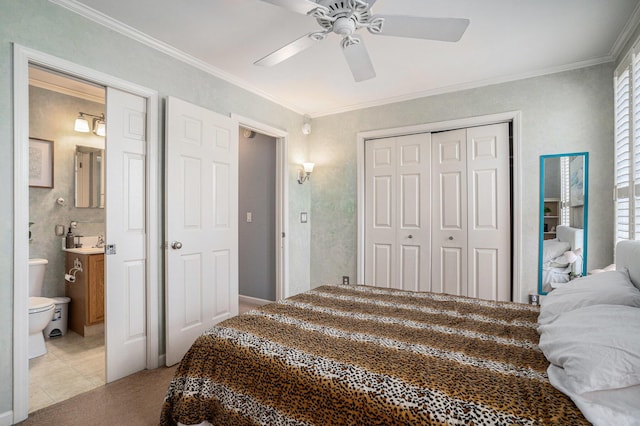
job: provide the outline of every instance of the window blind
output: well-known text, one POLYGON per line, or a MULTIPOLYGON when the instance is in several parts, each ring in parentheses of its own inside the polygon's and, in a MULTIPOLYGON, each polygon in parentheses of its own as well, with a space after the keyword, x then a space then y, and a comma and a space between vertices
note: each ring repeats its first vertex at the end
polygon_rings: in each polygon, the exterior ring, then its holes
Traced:
POLYGON ((616 241, 630 239, 630 207, 629 190, 631 175, 630 161, 631 151, 630 141, 631 135, 631 117, 630 113, 631 107, 631 63, 625 69, 616 76, 614 81, 615 99, 614 113, 615 117, 615 160, 614 189, 616 226, 615 233, 616 241))

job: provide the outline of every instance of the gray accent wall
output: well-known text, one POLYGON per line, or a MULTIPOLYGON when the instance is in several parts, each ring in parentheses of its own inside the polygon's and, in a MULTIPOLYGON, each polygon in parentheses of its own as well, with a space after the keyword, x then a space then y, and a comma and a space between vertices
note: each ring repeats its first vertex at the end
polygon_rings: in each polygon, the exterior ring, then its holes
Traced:
POLYGON ((259 133, 254 133, 254 137, 246 138, 241 130, 239 141, 239 203, 238 207, 239 249, 239 295, 265 300, 275 301, 276 297, 276 190, 276 139, 259 133), (247 221, 247 213, 251 213, 251 222, 247 221))

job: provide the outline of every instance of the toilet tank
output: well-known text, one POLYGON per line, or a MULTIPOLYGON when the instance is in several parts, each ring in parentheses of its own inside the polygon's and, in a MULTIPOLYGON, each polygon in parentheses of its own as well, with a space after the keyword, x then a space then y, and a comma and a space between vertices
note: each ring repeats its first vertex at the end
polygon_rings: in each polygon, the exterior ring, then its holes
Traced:
POLYGON ((29 297, 33 297, 42 296, 44 277, 45 270, 48 263, 47 259, 34 258, 29 260, 29 297))

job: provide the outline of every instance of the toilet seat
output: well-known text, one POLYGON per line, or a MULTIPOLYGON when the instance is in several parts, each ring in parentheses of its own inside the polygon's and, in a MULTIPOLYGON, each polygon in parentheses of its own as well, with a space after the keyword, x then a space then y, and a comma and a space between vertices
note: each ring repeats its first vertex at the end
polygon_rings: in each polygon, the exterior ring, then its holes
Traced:
POLYGON ((55 307, 55 302, 53 299, 42 297, 29 297, 29 313, 36 313, 46 311, 51 309, 55 307))

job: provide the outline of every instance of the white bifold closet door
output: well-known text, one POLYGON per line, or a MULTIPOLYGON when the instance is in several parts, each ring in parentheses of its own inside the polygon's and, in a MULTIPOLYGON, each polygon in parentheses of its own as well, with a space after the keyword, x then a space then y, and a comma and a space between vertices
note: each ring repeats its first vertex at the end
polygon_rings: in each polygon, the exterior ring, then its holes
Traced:
POLYGON ((504 123, 430 134, 426 133, 367 141, 365 147, 365 284, 410 290, 431 291, 495 300, 511 300, 510 282, 510 192, 508 123, 504 123))
POLYGON ((432 193, 433 205, 432 238, 432 291, 493 300, 507 301, 511 299, 510 276, 510 200, 508 123, 491 125, 432 134, 432 193))
POLYGON ((430 274, 430 253, 429 231, 431 219, 429 205, 431 138, 428 133, 366 141, 365 149, 365 162, 366 178, 365 191, 366 207, 365 284, 382 287, 424 291, 429 290, 430 274))

